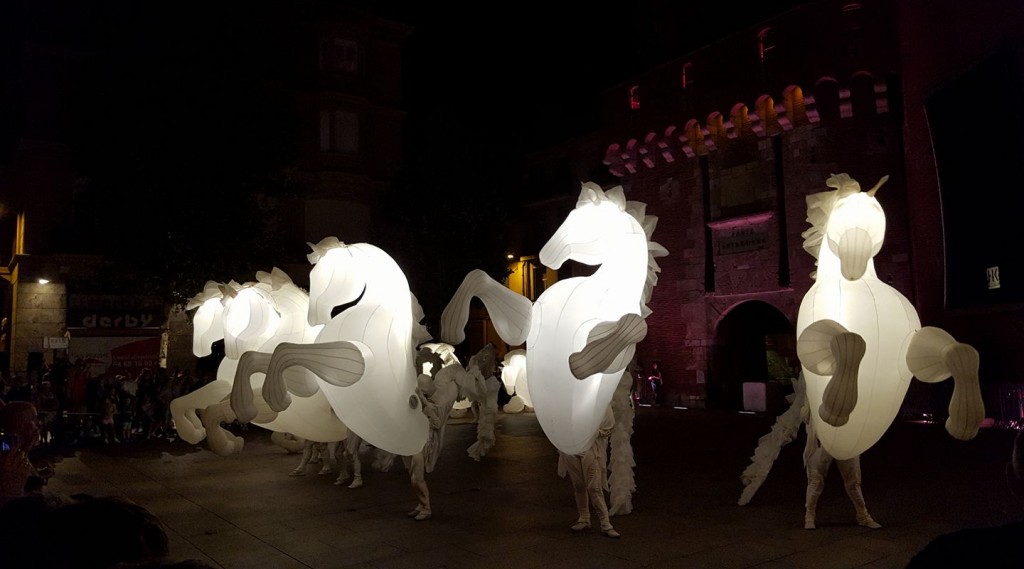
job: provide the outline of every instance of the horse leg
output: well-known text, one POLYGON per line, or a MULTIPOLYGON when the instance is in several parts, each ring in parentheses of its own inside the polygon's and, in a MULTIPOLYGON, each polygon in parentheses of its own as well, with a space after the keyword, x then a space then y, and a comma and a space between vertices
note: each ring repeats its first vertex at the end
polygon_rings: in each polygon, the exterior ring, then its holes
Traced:
POLYGON ((927 383, 939 382, 952 376, 954 380, 954 389, 949 408, 949 416, 945 424, 946 431, 959 440, 970 440, 976 436, 985 413, 983 401, 981 397, 978 372, 980 361, 978 353, 972 346, 958 342, 950 335, 939 328, 925 327, 914 334, 907 350, 906 361, 914 376, 927 383))
POLYGON ((860 335, 849 331, 839 323, 831 320, 821 320, 813 323, 804 330, 797 342, 797 350, 802 364, 815 374, 831 377, 824 391, 822 403, 817 410, 821 419, 832 426, 840 427, 846 424, 858 401, 858 383, 859 367, 866 351, 866 343, 860 335))
POLYGON ((468 321, 471 298, 475 296, 483 302, 499 336, 509 345, 519 345, 525 342, 529 331, 532 308, 532 302, 496 281, 481 270, 473 270, 466 276, 442 313, 441 322, 441 340, 454 345, 460 344, 465 338, 465 327, 468 321))
POLYGON ((234 435, 221 427, 221 423, 228 423, 235 420, 235 416, 228 401, 224 401, 205 408, 202 419, 207 435, 207 439, 210 449, 218 455, 227 456, 241 451, 244 446, 244 439, 234 435))
POLYGON ((251 382, 252 375, 256 373, 265 373, 271 360, 271 354, 252 351, 242 353, 235 373, 234 382, 231 388, 231 406, 240 423, 248 423, 255 419, 259 413, 255 400, 254 392, 251 382))
POLYGON ((290 405, 291 399, 283 378, 284 371, 291 367, 299 367, 307 370, 329 384, 340 387, 348 387, 360 380, 365 370, 365 363, 371 352, 366 345, 356 341, 336 341, 323 343, 307 344, 283 343, 276 347, 267 368, 263 395, 271 409, 282 411, 290 405))
POLYGON ((181 438, 191 444, 199 444, 206 436, 206 432, 203 427, 203 423, 196 413, 197 409, 203 409, 224 399, 231 391, 232 387, 228 382, 221 380, 215 380, 188 394, 171 400, 169 407, 176 431, 181 438))
POLYGON ((861 472, 858 455, 850 459, 842 460, 837 461, 839 470, 843 478, 845 489, 854 506, 856 513, 856 518, 859 525, 873 529, 881 528, 881 525, 874 520, 868 512, 861 488, 861 472))
POLYGON ((615 373, 623 370, 632 358, 636 344, 647 335, 647 326, 645 320, 638 314, 627 313, 615 322, 602 322, 591 328, 585 347, 580 351, 569 356, 570 369, 576 379, 584 379, 597 373, 615 373))

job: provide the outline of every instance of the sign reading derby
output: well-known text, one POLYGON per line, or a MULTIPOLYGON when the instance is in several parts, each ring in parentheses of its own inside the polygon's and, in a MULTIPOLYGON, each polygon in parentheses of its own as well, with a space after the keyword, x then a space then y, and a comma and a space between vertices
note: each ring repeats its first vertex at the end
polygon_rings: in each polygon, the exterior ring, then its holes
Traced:
POLYGON ((133 329, 161 327, 164 321, 163 309, 158 300, 151 297, 137 297, 113 295, 68 294, 67 327, 72 328, 115 329, 133 329))

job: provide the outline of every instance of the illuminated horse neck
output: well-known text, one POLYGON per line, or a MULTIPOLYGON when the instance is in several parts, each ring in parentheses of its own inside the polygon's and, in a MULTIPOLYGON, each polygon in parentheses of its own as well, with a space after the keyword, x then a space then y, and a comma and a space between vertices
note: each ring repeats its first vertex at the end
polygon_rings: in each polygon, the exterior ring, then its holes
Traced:
POLYGON ((859 455, 881 437, 897 415, 913 375, 926 382, 940 381, 954 375, 957 379, 947 430, 956 438, 967 439, 974 437, 984 413, 977 379, 978 353, 937 328, 922 328, 915 309, 903 295, 877 278, 872 259, 882 248, 886 218, 874 194, 887 178, 866 193, 846 173, 829 177, 827 185, 837 190, 808 195, 808 220, 813 227, 804 233, 806 250, 818 258, 817 279, 803 299, 797 321, 798 351, 806 380, 812 427, 823 447, 836 458, 845 459, 859 455))
POLYGON ((281 317, 270 295, 269 287, 258 283, 247 283, 236 289, 230 288, 226 290, 226 297, 231 297, 226 302, 224 311, 225 351, 226 357, 235 360, 239 359, 244 352, 257 351, 274 337, 281 323, 281 317))
MULTIPOLYGON (((377 247, 367 244, 346 245, 335 238, 328 238, 315 245, 309 257, 314 266, 310 276, 311 287, 307 319, 310 325, 325 325, 312 344, 286 342, 277 346, 267 365, 263 396, 272 410, 283 411, 293 403, 286 387, 285 371, 291 368, 303 368, 313 373, 336 414, 350 428, 369 443, 394 454, 409 456, 421 451, 427 439, 427 420, 418 407, 416 398, 415 345, 418 339, 428 339, 418 321, 422 314, 409 290, 405 275, 391 257, 377 247)), ((245 422, 253 419, 252 410, 236 406, 239 419, 245 422)))
POLYGON ((309 300, 309 294, 294 284, 289 276, 278 268, 274 268, 270 273, 262 272, 257 272, 257 280, 269 287, 269 294, 281 319, 276 331, 271 339, 261 347, 260 351, 268 352, 282 342, 303 342, 312 341, 321 332, 322 326, 309 326, 307 319, 309 300))
POLYGON ((567 279, 550 286, 534 304, 494 281, 481 271, 470 272, 442 314, 442 339, 455 344, 463 340, 470 299, 475 295, 483 301, 499 335, 510 345, 528 344, 527 373, 537 418, 555 447, 569 454, 581 454, 591 446, 622 372, 635 350, 635 344, 646 336, 646 302, 657 279, 658 268, 653 258, 668 252, 649 240, 658 219, 645 215, 645 204, 626 201, 621 187, 605 192, 598 185, 584 184, 576 207, 540 252, 541 263, 556 270, 568 259, 600 266, 592 276, 567 279))

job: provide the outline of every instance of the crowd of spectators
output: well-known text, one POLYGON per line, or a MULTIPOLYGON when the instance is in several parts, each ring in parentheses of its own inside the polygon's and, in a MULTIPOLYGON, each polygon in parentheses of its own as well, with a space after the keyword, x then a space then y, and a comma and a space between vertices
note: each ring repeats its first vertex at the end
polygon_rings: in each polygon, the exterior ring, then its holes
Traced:
POLYGON ((175 435, 169 411, 171 401, 204 385, 208 381, 185 371, 144 368, 130 369, 111 367, 101 372, 93 373, 94 366, 81 360, 73 362, 59 361, 32 374, 0 377, 0 402, 25 401, 33 404, 39 413, 40 444, 74 446, 96 442, 112 444, 157 437, 173 439, 175 435))
POLYGON ((0 567, 15 569, 125 569, 129 568, 206 569, 211 566, 196 560, 176 560, 170 557, 168 534, 160 520, 142 506, 119 496, 59 495, 44 491, 46 474, 41 469, 36 451, 41 442, 40 412, 32 402, 18 400, 9 402, 0 401, 0 434, 3 444, 0 454, 0 567), (54 546, 53 538, 59 539, 59 545, 54 546))

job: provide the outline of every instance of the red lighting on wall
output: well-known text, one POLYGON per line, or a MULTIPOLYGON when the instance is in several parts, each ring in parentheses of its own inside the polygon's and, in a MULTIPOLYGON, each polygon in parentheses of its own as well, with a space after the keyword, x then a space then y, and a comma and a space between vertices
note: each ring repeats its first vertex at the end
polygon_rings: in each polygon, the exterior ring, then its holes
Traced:
POLYGON ((688 62, 683 65, 680 76, 681 85, 684 90, 687 89, 692 81, 692 71, 693 63, 688 62))
POLYGON ((632 85, 629 90, 629 105, 631 110, 636 110, 640 108, 640 104, 639 85, 632 85))

